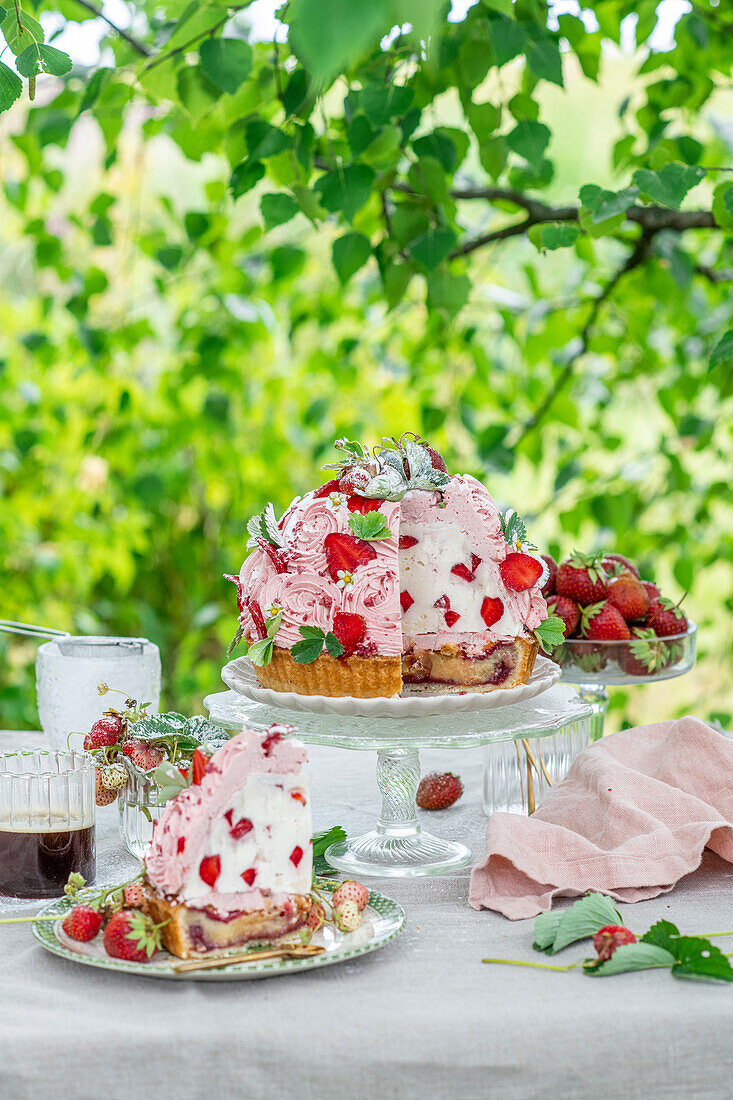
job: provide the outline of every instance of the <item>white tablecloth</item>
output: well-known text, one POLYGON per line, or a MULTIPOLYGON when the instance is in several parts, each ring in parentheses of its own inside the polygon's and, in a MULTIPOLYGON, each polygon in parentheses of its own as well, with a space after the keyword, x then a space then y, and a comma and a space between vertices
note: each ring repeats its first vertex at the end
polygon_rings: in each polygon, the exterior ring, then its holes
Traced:
MULTIPOLYGON (((0 1096, 5 1100, 149 1096, 159 1098, 295 1097, 306 1100, 338 1096, 437 1100, 492 1096, 520 1100, 536 1097, 733 1097, 733 986, 680 981, 661 970, 600 980, 580 974, 481 965, 484 955, 541 960, 531 949, 532 922, 511 923, 497 915, 467 907, 468 872, 429 879, 371 881, 405 906, 408 927, 395 941, 368 957, 312 973, 236 983, 171 983, 112 974, 76 965, 43 952, 26 925, 0 925, 0 1096)), ((315 828, 340 823, 352 834, 372 826, 378 808, 373 754, 311 747, 315 828)), ((687 933, 733 929, 733 869, 711 857, 705 868, 659 899, 621 908, 625 922, 639 932, 664 916, 687 933)), ((443 836, 463 839, 480 853, 486 824, 481 811, 481 753, 474 751, 423 753, 423 769, 448 766, 462 774, 467 790, 457 808, 426 816, 428 828, 443 836)), ((118 844, 115 806, 98 812, 99 882, 119 880, 134 864, 118 844)), ((38 742, 38 735, 0 733, 0 745, 38 742)), ((583 945, 567 949, 557 961, 583 957, 583 945)), ((0 910, 19 912, 19 904, 0 901, 0 910)))

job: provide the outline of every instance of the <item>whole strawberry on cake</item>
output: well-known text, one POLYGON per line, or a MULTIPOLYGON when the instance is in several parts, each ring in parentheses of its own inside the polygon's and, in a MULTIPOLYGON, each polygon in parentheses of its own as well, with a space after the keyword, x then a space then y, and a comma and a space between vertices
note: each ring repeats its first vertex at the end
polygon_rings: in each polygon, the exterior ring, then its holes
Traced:
POLYGON ((326 467, 336 475, 325 484, 293 502, 279 521, 271 504, 248 523, 250 553, 237 576, 228 576, 238 587, 239 628, 233 645, 244 639, 261 685, 275 690, 332 696, 392 697, 408 685, 442 685, 442 689, 486 691, 516 686, 529 680, 540 644, 547 653, 563 639, 561 621, 549 615, 541 590, 548 576, 547 565, 527 540, 524 524, 513 511, 502 515, 486 488, 471 475, 449 475, 441 454, 420 438, 407 434, 372 448, 349 440, 336 441, 342 459, 326 467))

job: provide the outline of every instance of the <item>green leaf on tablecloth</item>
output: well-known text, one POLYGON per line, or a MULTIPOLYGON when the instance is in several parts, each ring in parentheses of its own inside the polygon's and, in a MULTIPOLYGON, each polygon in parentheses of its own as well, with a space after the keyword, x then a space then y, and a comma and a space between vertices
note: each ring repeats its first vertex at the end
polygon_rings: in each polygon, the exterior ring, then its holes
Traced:
POLYGON ((674 942, 674 954, 677 961, 672 968, 672 974, 677 977, 696 980, 717 980, 733 982, 733 968, 725 954, 708 940, 701 937, 689 936, 679 936, 674 942))
POLYGON ((644 935, 640 937, 640 942, 649 943, 669 951, 675 953, 674 945, 675 939, 679 937, 679 929, 669 921, 661 920, 655 923, 644 935))
POLYGON ((597 893, 590 893, 576 902, 567 910, 560 914, 554 913, 542 914, 536 918, 534 932, 534 948, 553 955, 573 942, 592 936, 601 928, 610 924, 621 924, 621 918, 613 902, 607 896, 597 893))
POLYGON ((632 971, 656 968, 673 968, 675 961, 675 956, 669 951, 655 945, 641 942, 619 945, 609 959, 599 963, 595 960, 587 960, 583 965, 584 973, 593 976, 610 976, 632 971))

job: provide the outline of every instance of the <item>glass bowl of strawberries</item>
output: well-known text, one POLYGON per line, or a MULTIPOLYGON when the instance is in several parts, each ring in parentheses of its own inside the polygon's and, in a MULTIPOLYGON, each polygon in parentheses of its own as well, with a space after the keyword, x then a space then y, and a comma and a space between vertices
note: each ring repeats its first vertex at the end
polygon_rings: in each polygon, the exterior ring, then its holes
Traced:
POLYGON ((663 595, 656 583, 642 579, 636 565, 620 553, 574 554, 559 564, 546 557, 550 574, 543 590, 550 611, 563 620, 565 641, 553 650, 552 657, 563 669, 563 680, 580 687, 583 698, 599 704, 601 720, 597 736, 602 732, 602 715, 608 704, 606 686, 648 682, 676 677, 690 671, 695 663, 697 626, 687 618, 681 608, 682 600, 675 602, 663 595))

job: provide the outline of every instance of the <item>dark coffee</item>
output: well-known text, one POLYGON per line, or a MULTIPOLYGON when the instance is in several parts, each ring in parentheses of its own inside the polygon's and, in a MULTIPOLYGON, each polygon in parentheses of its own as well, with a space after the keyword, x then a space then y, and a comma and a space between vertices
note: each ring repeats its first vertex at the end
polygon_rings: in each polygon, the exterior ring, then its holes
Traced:
POLYGON ((94 879, 96 862, 94 825, 82 828, 47 832, 27 832, 5 831, 0 826, 0 895, 24 898, 47 898, 61 896, 70 873, 78 871, 90 884, 94 879))

